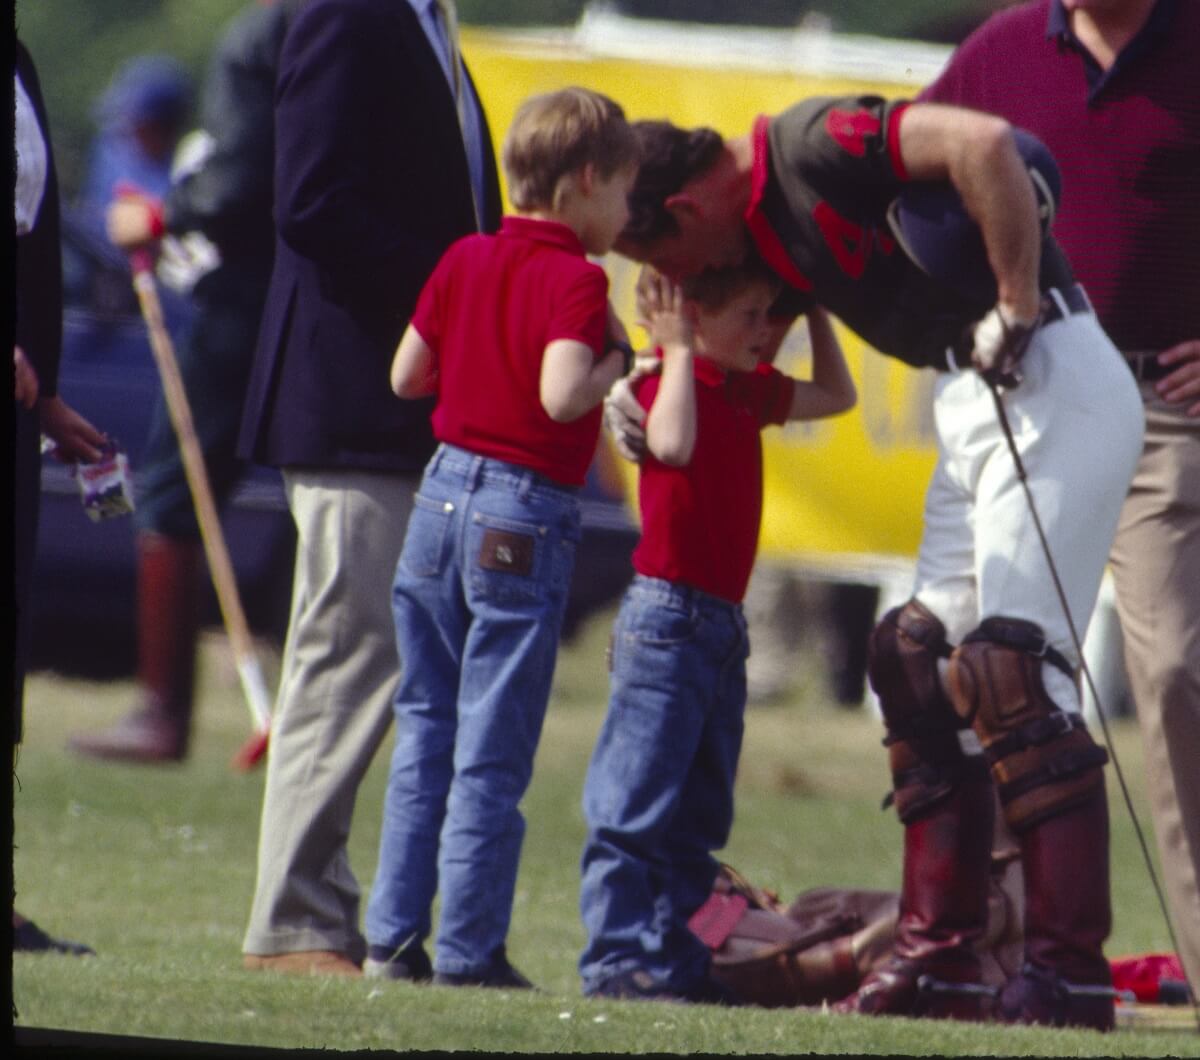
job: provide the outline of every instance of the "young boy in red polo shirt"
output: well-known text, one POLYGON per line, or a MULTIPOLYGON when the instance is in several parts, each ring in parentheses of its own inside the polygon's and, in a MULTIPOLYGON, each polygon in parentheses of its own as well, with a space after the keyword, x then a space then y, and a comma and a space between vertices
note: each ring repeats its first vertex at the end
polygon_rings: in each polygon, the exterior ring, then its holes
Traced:
POLYGON ((589 831, 582 860, 581 914, 589 937, 579 964, 585 995, 716 1003, 737 1001, 708 976, 708 950, 687 928, 688 919, 709 895, 718 867, 712 853, 725 845, 733 818, 733 785, 743 730, 748 642, 741 604, 755 556, 763 495, 760 430, 769 424, 834 415, 853 407, 856 392, 827 317, 815 306, 808 316, 813 355, 812 381, 793 380, 763 362, 769 342, 768 310, 779 286, 765 269, 748 266, 700 274, 679 288, 651 273, 643 287, 642 309, 652 338, 662 351, 662 374, 645 377, 634 391, 648 414, 638 492, 644 533, 634 553, 635 578, 624 597, 614 630, 610 703, 585 781, 583 805, 589 831))
POLYGON ((598 442, 602 399, 632 354, 613 347, 610 336, 624 331, 610 314, 605 273, 585 255, 607 253, 628 217, 626 198, 636 173, 637 145, 617 103, 579 87, 531 98, 517 111, 501 156, 516 214, 505 218, 497 235, 473 235, 451 245, 427 283, 392 364, 391 385, 402 398, 437 397, 431 421, 440 446, 425 470, 395 574, 392 603, 402 670, 395 701, 397 732, 385 802, 378 869, 366 916, 369 976, 463 985, 530 987, 504 953, 524 826, 518 805, 527 787, 548 698, 581 521, 576 496, 598 442), (440 890, 441 910, 433 964, 421 945, 430 932, 431 903, 440 890))

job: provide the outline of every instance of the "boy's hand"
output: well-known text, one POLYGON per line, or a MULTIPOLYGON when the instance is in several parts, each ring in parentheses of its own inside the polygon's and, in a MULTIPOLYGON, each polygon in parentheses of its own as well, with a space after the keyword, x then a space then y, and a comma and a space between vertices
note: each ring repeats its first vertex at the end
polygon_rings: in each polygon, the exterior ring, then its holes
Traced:
POLYGON ((664 354, 669 350, 682 348, 691 350, 693 342, 693 328, 692 321, 685 308, 684 299, 681 287, 658 273, 645 270, 639 280, 637 289, 639 314, 644 317, 644 324, 652 341, 663 349, 664 354))

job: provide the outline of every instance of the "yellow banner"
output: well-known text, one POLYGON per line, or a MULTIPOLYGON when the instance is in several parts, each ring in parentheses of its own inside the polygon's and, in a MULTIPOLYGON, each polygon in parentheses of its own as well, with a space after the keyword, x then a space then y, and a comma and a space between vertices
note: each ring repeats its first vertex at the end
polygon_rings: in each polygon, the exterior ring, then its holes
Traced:
MULTIPOLYGON (((933 372, 919 372, 875 352, 845 328, 837 329, 859 391, 859 404, 851 413, 833 420, 793 424, 764 432, 766 494, 760 552, 836 568, 859 565, 869 557, 914 557, 919 541, 923 494, 934 460, 930 405, 933 372)), ((777 112, 807 95, 873 92, 888 96, 911 96, 916 86, 840 78, 797 76, 789 72, 686 66, 686 55, 671 63, 603 57, 532 42, 496 31, 464 31, 463 45, 498 146, 518 105, 528 96, 572 84, 584 85, 618 100, 631 119, 667 118, 682 126, 707 125, 730 137, 747 131, 757 114, 777 112)), ((633 321, 633 286, 637 266, 612 254, 605 260, 615 307, 625 321, 633 321)), ((789 335, 776 363, 786 373, 807 376, 807 328, 801 320, 789 335)))

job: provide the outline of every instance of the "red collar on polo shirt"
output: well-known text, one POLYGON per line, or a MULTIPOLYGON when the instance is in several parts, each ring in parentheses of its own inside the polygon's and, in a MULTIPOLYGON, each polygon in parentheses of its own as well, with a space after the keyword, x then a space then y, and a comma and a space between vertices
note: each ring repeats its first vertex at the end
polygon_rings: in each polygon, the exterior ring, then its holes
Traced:
POLYGON ((572 253, 586 257, 586 251, 577 234, 567 225, 561 222, 514 215, 505 215, 502 219, 499 235, 504 236, 513 236, 530 239, 550 244, 572 253))
POLYGON ((715 362, 697 354, 694 358, 694 376, 700 382, 713 387, 719 387, 724 384, 726 377, 726 370, 715 362))
POLYGON ((753 153, 750 200, 744 213, 744 220, 762 258, 777 275, 792 287, 805 292, 812 290, 812 281, 796 267, 779 236, 772 227, 761 207, 769 179, 770 159, 768 135, 770 120, 768 115, 759 115, 755 120, 752 133, 753 153))

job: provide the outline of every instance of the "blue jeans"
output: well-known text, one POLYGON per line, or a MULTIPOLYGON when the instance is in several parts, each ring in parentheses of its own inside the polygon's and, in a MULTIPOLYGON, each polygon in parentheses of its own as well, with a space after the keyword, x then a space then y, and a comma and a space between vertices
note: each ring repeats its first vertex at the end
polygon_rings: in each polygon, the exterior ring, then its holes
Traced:
POLYGON ((581 912, 588 939, 579 964, 585 994, 615 974, 644 969, 667 990, 685 990, 708 973, 709 951, 687 928, 688 917, 708 898, 719 865, 711 854, 726 844, 733 820, 733 788, 742 739, 746 688, 747 630, 741 607, 684 586, 638 575, 627 590, 614 628, 610 703, 585 780, 583 802, 588 834, 582 860, 581 912))
POLYGON ((439 887, 442 901, 433 967, 447 974, 485 974, 508 932, 524 824, 518 805, 527 788, 549 696, 561 625, 581 527, 576 494, 526 469, 442 445, 429 463, 416 498, 393 584, 393 607, 402 672, 394 703, 397 729, 386 795, 378 867, 366 915, 368 944, 396 948, 430 935, 431 905, 439 887))

